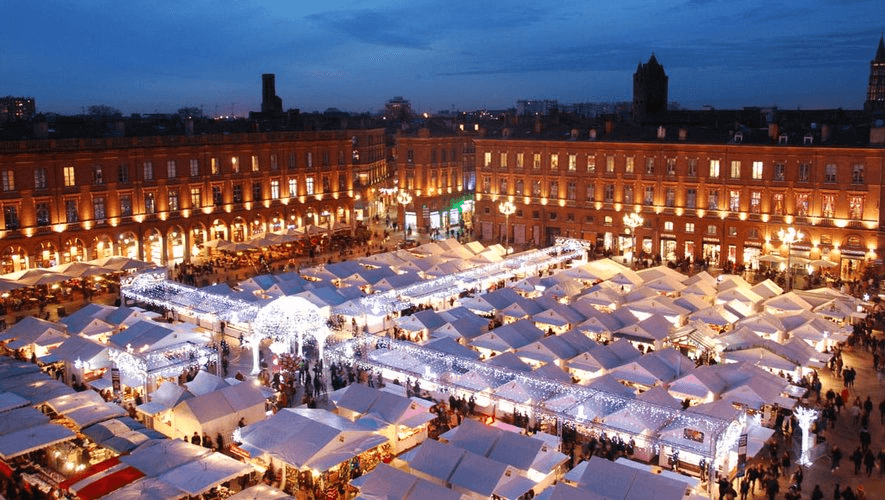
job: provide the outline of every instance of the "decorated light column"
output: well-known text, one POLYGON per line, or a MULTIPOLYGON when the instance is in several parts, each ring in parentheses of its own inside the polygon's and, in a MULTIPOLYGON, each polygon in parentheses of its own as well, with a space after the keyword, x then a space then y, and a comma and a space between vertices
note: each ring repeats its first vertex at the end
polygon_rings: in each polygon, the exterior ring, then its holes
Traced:
POLYGON ((498 209, 501 214, 505 215, 505 224, 504 228, 505 234, 505 251, 509 254, 509 216, 516 212, 516 207, 514 203, 510 201, 504 201, 499 204, 498 209))
POLYGON ((644 218, 637 213, 633 212, 624 215, 623 220, 625 226, 629 228, 632 239, 631 258, 631 266, 635 263, 636 245, 636 228, 640 227, 644 222, 644 218))
POLYGON ((810 429, 818 414, 817 410, 805 407, 796 407, 793 412, 797 419, 802 432, 801 453, 798 463, 802 466, 808 466, 813 464, 808 453, 812 446, 810 429))
POLYGON ((799 242, 804 238, 804 234, 800 231, 798 231, 793 227, 791 226, 785 229, 783 228, 778 231, 778 236, 782 243, 787 245, 788 252, 787 261, 787 291, 791 291, 792 287, 792 270, 791 266, 792 244, 799 242))
POLYGON ((407 228, 406 219, 406 209, 407 205, 411 203, 413 199, 411 195, 407 192, 401 189, 398 193, 396 198, 397 202, 403 206, 403 220, 404 242, 407 238, 406 232, 407 228))

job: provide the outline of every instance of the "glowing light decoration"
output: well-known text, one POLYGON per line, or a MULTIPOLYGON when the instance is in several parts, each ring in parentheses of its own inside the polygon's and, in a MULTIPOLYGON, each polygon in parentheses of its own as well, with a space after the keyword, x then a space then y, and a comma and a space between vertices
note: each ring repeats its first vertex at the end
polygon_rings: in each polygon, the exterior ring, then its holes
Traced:
POLYGON ((809 466, 813 463, 809 455, 809 451, 812 446, 812 441, 810 432, 812 424, 816 419, 818 414, 817 410, 802 406, 794 408, 794 414, 797 419, 802 432, 801 453, 798 463, 804 466, 809 466))
POLYGON ((332 334, 327 325, 327 319, 322 316, 318 308, 303 297, 283 296, 273 301, 261 309, 257 314, 251 324, 252 332, 250 344, 253 352, 253 375, 260 372, 258 347, 262 338, 269 338, 273 340, 274 349, 284 352, 292 346, 293 342, 297 342, 297 352, 299 356, 303 356, 303 344, 306 336, 313 338, 317 343, 320 359, 324 355, 323 351, 326 338, 332 334))

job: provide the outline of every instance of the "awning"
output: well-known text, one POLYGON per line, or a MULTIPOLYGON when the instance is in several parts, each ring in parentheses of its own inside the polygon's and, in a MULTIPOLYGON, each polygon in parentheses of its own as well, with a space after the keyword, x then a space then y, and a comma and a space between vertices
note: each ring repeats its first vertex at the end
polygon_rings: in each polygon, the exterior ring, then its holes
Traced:
POLYGON ((387 437, 372 434, 358 439, 348 444, 343 447, 318 457, 307 464, 308 467, 321 472, 326 471, 341 463, 387 442, 387 437))
POLYGON ((76 437, 74 432, 63 426, 51 423, 47 423, 0 436, 0 458, 6 460, 62 442, 71 440, 76 437))

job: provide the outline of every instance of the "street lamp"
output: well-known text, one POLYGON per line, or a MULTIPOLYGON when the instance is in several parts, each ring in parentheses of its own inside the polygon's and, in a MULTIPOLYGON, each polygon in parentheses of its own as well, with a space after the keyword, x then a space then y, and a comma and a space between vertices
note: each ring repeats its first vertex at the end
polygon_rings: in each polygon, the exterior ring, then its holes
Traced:
POLYGON ((624 225, 630 229, 632 238, 631 261, 631 265, 635 264, 636 242, 636 228, 640 227, 644 222, 643 217, 637 213, 631 212, 632 213, 625 214, 623 218, 624 225))
POLYGON ((406 206, 411 203, 413 199, 411 195, 407 192, 401 189, 398 193, 396 198, 397 202, 403 206, 403 220, 404 242, 407 238, 406 231, 406 215, 405 217, 406 206))
POLYGON ((797 231, 794 227, 790 226, 791 227, 780 229, 777 234, 781 242, 787 245, 788 250, 787 265, 787 291, 792 290, 792 271, 791 264, 792 244, 799 242, 804 238, 804 234, 800 231, 797 231))
POLYGON ((510 201, 504 201, 499 204, 498 209, 501 214, 505 215, 505 251, 509 252, 509 216, 516 212, 516 207, 514 203, 510 201))

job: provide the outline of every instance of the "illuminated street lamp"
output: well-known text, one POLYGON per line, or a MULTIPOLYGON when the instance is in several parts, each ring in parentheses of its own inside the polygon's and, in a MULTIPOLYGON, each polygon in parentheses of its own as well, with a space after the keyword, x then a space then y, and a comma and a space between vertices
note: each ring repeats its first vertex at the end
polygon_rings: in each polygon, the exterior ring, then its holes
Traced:
POLYGON ((407 238, 406 229, 406 218, 405 214, 407 205, 412 202, 413 198, 409 193, 403 190, 400 190, 396 197, 397 202, 403 206, 403 220, 404 242, 407 238))
POLYGON ((509 216, 516 212, 516 207, 514 203, 510 201, 504 201, 499 204, 498 209, 501 214, 505 215, 505 250, 509 252, 509 216))
POLYGON ((640 227, 644 222, 644 218, 637 213, 633 212, 624 215, 623 219, 624 225, 630 229, 630 233, 632 237, 631 261, 631 265, 635 264, 636 242, 636 228, 640 227))
POLYGON ((777 232, 779 238, 782 243, 787 245, 788 252, 787 261, 787 291, 792 290, 792 271, 791 264, 792 244, 799 242, 804 238, 804 234, 800 231, 798 231, 793 227, 791 226, 785 229, 783 228, 777 232))

